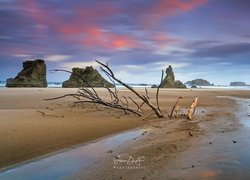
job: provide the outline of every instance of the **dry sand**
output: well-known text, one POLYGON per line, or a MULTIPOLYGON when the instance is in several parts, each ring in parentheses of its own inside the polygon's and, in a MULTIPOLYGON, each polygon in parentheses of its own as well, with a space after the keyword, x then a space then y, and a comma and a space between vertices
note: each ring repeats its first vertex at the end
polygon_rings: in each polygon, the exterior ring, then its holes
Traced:
POLYGON ((135 119, 134 116, 123 116, 123 112, 119 111, 115 111, 108 109, 102 109, 101 111, 97 111, 92 105, 85 105, 84 110, 80 107, 71 107, 73 100, 69 98, 53 101, 45 101, 42 99, 47 98, 54 97, 68 93, 72 93, 76 92, 76 89, 22 89, 0 89, 0 167, 4 167, 48 153, 95 139, 104 136, 120 131, 133 128, 146 122, 139 119, 135 119))
MULTIPOLYGON (((165 113, 170 111, 177 98, 184 95, 184 100, 182 104, 183 113, 186 113, 187 109, 195 96, 199 97, 199 103, 198 113, 193 121, 188 121, 184 118, 170 120, 166 119, 159 120, 153 116, 145 118, 152 113, 145 106, 146 115, 142 117, 131 115, 124 115, 123 111, 106 108, 101 108, 101 111, 97 111, 95 107, 91 105, 84 105, 84 107, 73 106, 73 99, 68 98, 52 101, 44 101, 43 99, 62 95, 66 93, 74 93, 77 89, 47 88, 43 89, 37 88, 21 88, 11 89, 1 88, 0 93, 0 167, 5 167, 68 147, 86 142, 101 137, 124 130, 142 126, 147 129, 154 129, 146 132, 147 136, 136 141, 137 146, 128 143, 126 152, 135 156, 144 155, 154 163, 146 164, 148 168, 147 173, 157 173, 157 168, 171 161, 171 157, 176 156, 179 152, 188 148, 191 141, 203 133, 197 124, 201 121, 207 121, 214 120, 216 116, 221 115, 230 117, 233 114, 223 110, 235 106, 233 100, 223 99, 217 99, 216 96, 225 96, 250 97, 249 91, 213 90, 176 90, 162 89, 160 92, 160 105, 165 113)), ((104 157, 104 164, 95 165, 103 168, 97 173, 92 169, 83 175, 97 178, 104 177, 116 178, 119 176, 126 177, 130 172, 124 171, 117 173, 112 167, 107 165, 114 154, 110 154, 110 157, 104 157)), ((109 98, 109 94, 103 89, 98 89, 98 91, 104 98, 109 98)), ((119 93, 126 96, 131 95, 136 99, 129 91, 120 89, 119 93)), ((150 89, 150 97, 154 103, 155 89, 150 89)), ((142 178, 140 171, 134 171, 134 177, 138 177, 142 178)), ((122 154, 125 149, 118 149, 113 153, 122 154)), ((145 93, 143 89, 140 89, 141 93, 145 93)), ((80 172, 79 177, 83 176, 80 172)))

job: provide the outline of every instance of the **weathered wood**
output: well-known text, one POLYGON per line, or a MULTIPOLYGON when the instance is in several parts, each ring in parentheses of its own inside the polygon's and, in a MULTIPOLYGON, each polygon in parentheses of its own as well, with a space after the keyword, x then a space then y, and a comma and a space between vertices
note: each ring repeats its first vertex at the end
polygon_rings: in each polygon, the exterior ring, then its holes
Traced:
POLYGON ((187 118, 190 120, 192 120, 192 116, 194 115, 195 110, 197 106, 198 101, 198 97, 196 97, 193 101, 189 109, 188 108, 187 118))
MULTIPOLYGON (((161 82, 157 88, 156 95, 156 106, 150 100, 149 93, 147 88, 145 88, 145 94, 140 94, 132 87, 122 81, 122 80, 118 79, 110 68, 107 63, 105 64, 97 60, 95 61, 100 65, 100 69, 105 73, 113 84, 114 85, 114 89, 105 86, 110 96, 110 101, 104 98, 99 96, 95 88, 93 87, 80 76, 69 71, 65 70, 58 69, 52 70, 55 72, 60 71, 67 72, 73 74, 83 80, 89 87, 82 87, 78 89, 77 93, 73 94, 67 94, 62 96, 51 98, 45 100, 53 100, 62 98, 70 96, 78 100, 74 103, 81 103, 82 105, 85 103, 93 103, 96 107, 98 109, 97 105, 101 105, 106 106, 112 108, 119 109, 123 110, 126 115, 129 112, 135 114, 139 116, 143 115, 141 108, 145 103, 150 108, 158 118, 163 118, 166 116, 162 112, 159 103, 159 93, 160 87, 163 82, 163 77, 164 71, 162 71, 161 82), (122 99, 118 95, 118 91, 116 87, 116 82, 120 84, 125 87, 137 96, 141 102, 139 103, 129 96, 128 97, 122 96, 122 99), (129 107, 129 99, 135 104, 137 108, 133 108, 129 107)), ((167 114, 169 118, 171 118, 178 115, 179 108, 180 102, 184 97, 179 97, 179 98, 173 107, 170 115, 167 114)), ((198 98, 195 98, 188 111, 187 118, 191 120, 197 105, 198 98)))
POLYGON ((177 117, 178 117, 179 108, 180 106, 180 101, 184 98, 182 96, 178 98, 175 104, 172 109, 170 116, 170 118, 177 117), (175 112, 175 116, 174 114, 175 112))
POLYGON ((154 111, 157 116, 157 117, 162 118, 164 118, 165 117, 163 113, 161 111, 159 107, 157 107, 151 103, 149 101, 146 96, 142 95, 141 95, 135 90, 130 86, 117 78, 116 78, 114 74, 107 64, 101 63, 100 61, 96 60, 97 63, 101 65, 101 67, 100 67, 103 72, 108 76, 128 89, 132 92, 143 101, 154 111))

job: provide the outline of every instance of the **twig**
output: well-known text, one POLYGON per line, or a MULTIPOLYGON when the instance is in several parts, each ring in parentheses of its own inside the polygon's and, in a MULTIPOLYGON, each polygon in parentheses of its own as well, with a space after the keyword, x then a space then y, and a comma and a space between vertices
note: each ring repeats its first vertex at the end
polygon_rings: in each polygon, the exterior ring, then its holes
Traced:
POLYGON ((129 104, 129 103, 126 97, 125 96, 121 96, 125 99, 127 108, 128 108, 129 104))
POLYGON ((129 96, 128 98, 137 106, 137 111, 141 112, 141 110, 139 104, 135 101, 129 96))

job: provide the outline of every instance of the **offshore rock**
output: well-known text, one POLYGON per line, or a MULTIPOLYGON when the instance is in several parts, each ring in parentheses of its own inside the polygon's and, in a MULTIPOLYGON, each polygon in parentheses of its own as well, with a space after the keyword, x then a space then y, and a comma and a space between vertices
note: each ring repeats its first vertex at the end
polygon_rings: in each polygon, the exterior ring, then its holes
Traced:
POLYGON ((89 85, 93 87, 114 87, 113 84, 112 84, 106 80, 100 75, 98 71, 91 66, 87 66, 84 70, 84 68, 77 68, 77 67, 72 69, 72 73, 69 79, 69 80, 63 82, 62 87, 69 88, 90 87, 89 86, 89 85), (77 74, 79 76, 76 76, 77 74), (74 75, 75 73, 76 75, 74 75))
POLYGON ((184 84, 186 84, 190 86, 212 86, 214 85, 209 82, 209 81, 202 79, 194 79, 196 80, 188 81, 184 84))
POLYGON ((186 88, 186 87, 181 81, 177 80, 175 82, 175 78, 173 70, 170 64, 169 66, 166 70, 166 76, 163 80, 162 84, 161 84, 160 88, 186 88))
POLYGON ((230 82, 230 86, 246 86, 248 85, 244 82, 239 82, 241 81, 237 82, 230 82))
POLYGON ((33 60, 35 61, 30 60, 23 62, 23 69, 19 72, 15 78, 11 78, 7 79, 6 86, 7 87, 47 87, 46 72, 46 65, 44 61, 45 60, 39 59, 33 60))

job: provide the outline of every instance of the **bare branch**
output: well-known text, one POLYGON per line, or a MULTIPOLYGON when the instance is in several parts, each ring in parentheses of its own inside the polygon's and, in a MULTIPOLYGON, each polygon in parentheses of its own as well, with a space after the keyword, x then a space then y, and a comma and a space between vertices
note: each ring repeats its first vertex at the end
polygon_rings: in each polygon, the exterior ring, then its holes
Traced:
POLYGON ((112 71, 108 66, 108 63, 106 63, 106 65, 97 60, 95 60, 97 63, 104 67, 108 70, 108 72, 101 67, 104 71, 105 73, 105 71, 109 74, 110 74, 111 77, 115 76, 114 75, 112 71))
POLYGON ((163 81, 164 71, 162 70, 161 80, 159 86, 158 84, 156 95, 157 109, 162 113, 160 108, 159 105, 159 89, 161 86, 163 81))
MULTIPOLYGON (((120 98, 120 103, 121 101, 123 108, 125 105, 125 104, 120 98)), ((125 110, 124 111, 124 112, 127 116, 127 111, 125 110)))
POLYGON ((141 116, 141 107, 145 104, 152 109, 159 119, 165 117, 161 110, 159 106, 159 89, 162 84, 163 80, 164 71, 162 71, 161 82, 157 89, 156 96, 156 106, 150 102, 150 100, 149 93, 147 88, 145 88, 145 93, 147 94, 143 95, 139 94, 135 89, 122 81, 120 79, 116 78, 113 72, 108 65, 108 63, 105 64, 97 60, 96 61, 100 66, 101 70, 105 73, 113 84, 114 86, 114 90, 110 89, 112 88, 105 87, 108 91, 110 95, 111 101, 111 102, 99 97, 95 89, 85 80, 80 76, 71 72, 66 70, 56 69, 53 71, 61 71, 70 73, 78 77, 79 78, 88 85, 89 88, 83 87, 79 88, 77 94, 69 94, 55 98, 47 99, 45 100, 53 100, 63 98, 69 96, 76 98, 78 101, 75 103, 94 103, 95 107, 98 104, 113 108, 124 110, 125 113, 130 112, 138 115, 141 116), (119 98, 118 93, 116 86, 116 83, 118 83, 125 87, 137 96, 142 102, 141 104, 137 103, 133 98, 129 97, 128 97, 137 107, 137 109, 130 108, 128 99, 124 96, 123 95, 124 100, 125 98, 126 104, 119 98))
POLYGON ((141 108, 145 103, 144 100, 139 107, 140 110, 141 108))
POLYGON ((54 100, 64 98, 69 96, 73 97, 80 96, 82 95, 76 94, 65 94, 67 95, 60 96, 53 98, 45 99, 43 100, 49 101, 50 100, 54 100))
POLYGON ((127 84, 118 79, 114 76, 114 74, 110 68, 106 65, 102 63, 97 60, 96 61, 97 63, 104 67, 104 68, 100 68, 114 79, 114 80, 122 85, 128 89, 132 92, 143 101, 145 101, 145 102, 156 114, 159 118, 163 118, 164 116, 162 112, 156 107, 151 103, 149 102, 145 96, 142 96, 130 86, 127 84), (104 69, 105 68, 106 68, 106 70, 104 69))
POLYGON ((129 96, 128 98, 137 106, 137 111, 141 112, 141 110, 139 104, 129 96))
POLYGON ((53 69, 49 71, 54 72, 62 71, 60 72, 66 72, 78 77, 79 78, 89 86, 87 87, 90 87, 98 98, 98 95, 94 88, 83 78, 79 75, 67 70, 59 69, 53 69))
POLYGON ((126 97, 125 96, 121 96, 125 99, 127 108, 128 108, 129 104, 129 103, 126 97))
POLYGON ((108 91, 110 94, 111 101, 115 104, 114 102, 116 101, 112 98, 114 97, 115 99, 115 96, 113 92, 114 91, 109 90, 111 89, 109 88, 105 86, 105 87, 108 91))
POLYGON ((128 111, 135 114, 139 116, 141 116, 143 115, 139 112, 135 110, 130 108, 126 108, 120 105, 114 106, 110 103, 107 103, 102 101, 98 102, 88 101, 77 101, 74 103, 80 103, 84 102, 87 103, 85 102, 90 103, 96 103, 104 105, 112 108, 121 109, 127 111, 128 111))

